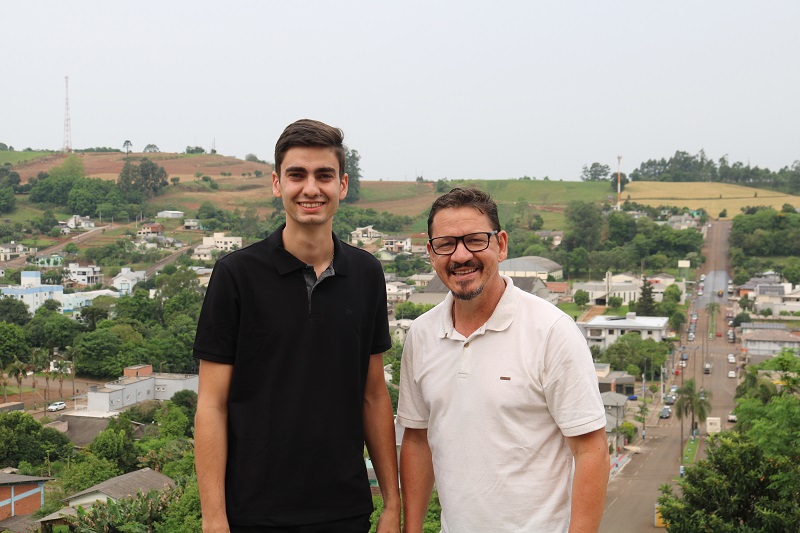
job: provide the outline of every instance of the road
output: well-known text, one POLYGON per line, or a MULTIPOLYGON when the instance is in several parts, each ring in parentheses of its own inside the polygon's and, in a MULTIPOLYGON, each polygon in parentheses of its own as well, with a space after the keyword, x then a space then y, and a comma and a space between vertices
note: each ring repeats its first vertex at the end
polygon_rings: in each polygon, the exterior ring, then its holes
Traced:
MULTIPOLYGON (((706 275, 703 296, 692 295, 689 312, 698 312, 697 334, 694 342, 687 342, 685 332, 682 337, 682 345, 689 358, 683 373, 677 377, 672 370, 679 359, 679 350, 675 350, 675 361, 667 361, 671 379, 680 387, 682 379, 695 378, 698 387, 708 391, 712 408, 709 416, 721 417, 723 429, 728 429, 733 425, 727 422, 727 414, 733 409, 735 389, 738 382, 739 344, 729 344, 725 335, 727 328, 724 309, 728 304, 726 291, 730 268, 728 249, 728 235, 732 224, 728 221, 716 221, 708 228, 703 250, 706 262, 699 272, 706 275), (705 309, 709 302, 719 303, 721 310, 712 324, 705 309), (737 364, 727 363, 727 353, 737 354, 737 364), (706 362, 712 363, 711 374, 703 374, 703 367, 706 362), (728 371, 737 369, 737 378, 727 378, 728 371), (717 337, 715 331, 722 331, 723 337, 717 337), (723 297, 716 296, 719 290, 723 290, 723 297)), ((647 422, 647 439, 638 443, 641 453, 632 455, 626 465, 613 476, 609 483, 604 517, 600 529, 600 533, 637 533, 654 529, 654 507, 660 494, 659 487, 664 484, 674 484, 678 478, 681 456, 681 423, 684 441, 690 437, 690 420, 679 421, 675 416, 668 419, 657 418, 661 405, 656 403, 647 422)), ((699 425, 700 436, 705 436, 705 426, 699 425)), ((700 458, 704 455, 701 445, 700 458)))

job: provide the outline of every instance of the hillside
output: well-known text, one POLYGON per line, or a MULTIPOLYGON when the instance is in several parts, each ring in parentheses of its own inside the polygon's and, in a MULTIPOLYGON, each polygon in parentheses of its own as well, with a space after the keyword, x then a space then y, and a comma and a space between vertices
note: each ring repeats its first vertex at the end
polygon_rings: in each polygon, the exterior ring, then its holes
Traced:
MULTIPOLYGON (((171 178, 180 177, 179 185, 169 187, 166 193, 150 201, 156 209, 179 209, 191 214, 206 200, 225 210, 254 208, 262 218, 270 213, 272 199, 270 165, 242 160, 218 154, 200 154, 136 153, 129 156, 136 159, 147 157, 164 167, 171 178), (197 177, 208 175, 219 185, 219 189, 211 189, 197 177), (256 177, 256 171, 260 171, 262 177, 256 177)), ((800 197, 734 185, 709 183, 632 182, 624 190, 621 198, 652 206, 669 205, 694 209, 705 208, 714 219, 725 208, 728 218, 737 215, 743 206, 766 205, 780 209, 785 203, 800 207, 800 197)), ((564 229, 563 208, 571 200, 616 202, 616 195, 606 182, 581 182, 526 180, 453 180, 449 186, 476 186, 490 192, 499 204, 501 220, 507 220, 520 202, 527 203, 543 216, 545 229, 564 229)), ((433 183, 376 181, 362 181, 358 207, 418 218, 413 230, 424 230, 424 220, 431 204, 438 194, 433 183)), ((122 153, 79 153, 88 176, 109 180, 116 179, 122 169, 126 155, 122 153)), ((65 154, 52 154, 14 167, 24 180, 63 162, 65 154)))

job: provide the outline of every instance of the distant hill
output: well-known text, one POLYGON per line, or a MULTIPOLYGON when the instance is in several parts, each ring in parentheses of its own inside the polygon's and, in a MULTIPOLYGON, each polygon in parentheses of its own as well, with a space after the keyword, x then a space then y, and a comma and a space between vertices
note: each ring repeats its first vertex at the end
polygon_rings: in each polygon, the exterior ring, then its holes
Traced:
MULTIPOLYGON (((152 199, 151 203, 158 209, 178 209, 192 215, 204 201, 209 201, 219 208, 228 210, 254 208, 263 218, 272 211, 271 165, 246 161, 218 154, 131 153, 130 157, 136 160, 147 157, 166 169, 170 178, 180 177, 178 187, 168 187, 166 193, 152 199), (218 184, 218 189, 212 190, 200 182, 199 176, 208 176, 218 184)), ((584 182, 529 180, 454 180, 447 182, 449 187, 478 187, 491 193, 499 205, 501 220, 508 220, 521 201, 542 214, 545 229, 564 229, 563 209, 570 200, 616 203, 616 194, 607 182, 584 182)), ((722 209, 727 209, 727 219, 736 216, 744 206, 766 205, 779 209, 787 203, 800 208, 800 197, 735 185, 707 183, 633 182, 626 186, 621 198, 652 206, 673 206, 706 209, 712 218, 717 218, 722 209)), ((356 203, 357 207, 418 218, 413 229, 421 232, 431 204, 438 195, 432 182, 361 181, 361 200, 356 203)), ((79 153, 89 178, 116 179, 122 168, 126 157, 125 153, 79 153)), ((56 153, 13 166, 23 180, 62 163, 66 155, 56 153)))

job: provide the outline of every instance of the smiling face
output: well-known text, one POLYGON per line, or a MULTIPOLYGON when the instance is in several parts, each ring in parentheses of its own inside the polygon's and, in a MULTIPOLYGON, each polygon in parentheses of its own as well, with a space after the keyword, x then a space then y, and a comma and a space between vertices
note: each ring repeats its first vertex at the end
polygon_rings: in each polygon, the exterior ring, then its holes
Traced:
POLYGON ((272 176, 273 194, 282 199, 286 214, 286 226, 301 225, 332 225, 332 218, 338 208, 339 202, 346 197, 348 188, 348 177, 346 173, 340 177, 340 170, 335 151, 331 148, 298 146, 290 149, 286 152, 280 167, 272 176))
MULTIPOLYGON (((460 240, 453 254, 448 256, 435 254, 428 243, 428 251, 433 266, 442 282, 450 289, 456 299, 471 300, 482 298, 487 288, 502 292, 504 284, 499 275, 498 264, 505 259, 507 254, 507 234, 501 230, 496 236, 492 236, 487 249, 477 252, 470 252, 460 240)), ((459 236, 479 232, 492 232, 492 227, 489 217, 472 207, 444 208, 434 215, 430 237, 459 236)))

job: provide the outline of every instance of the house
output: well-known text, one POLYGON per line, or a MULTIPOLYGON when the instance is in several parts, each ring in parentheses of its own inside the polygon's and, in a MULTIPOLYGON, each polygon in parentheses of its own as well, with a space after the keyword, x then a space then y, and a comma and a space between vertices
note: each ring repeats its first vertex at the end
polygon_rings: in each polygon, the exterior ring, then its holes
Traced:
POLYGON ((568 282, 545 282, 545 285, 552 295, 560 302, 565 301, 569 298, 570 292, 570 287, 568 282))
POLYGON ((192 258, 201 260, 208 261, 213 259, 214 252, 229 252, 242 247, 243 241, 241 237, 226 236, 224 232, 216 232, 210 237, 204 237, 202 244, 197 246, 194 251, 192 258))
POLYGON ((90 229, 95 227, 95 223, 91 219, 90 217, 84 217, 77 215, 73 215, 63 223, 68 227, 72 229, 90 229))
POLYGON ((550 246, 554 248, 559 246, 563 239, 564 235, 564 231, 550 230, 541 230, 533 232, 544 241, 550 243, 550 246))
POLYGON ((118 290, 121 295, 131 294, 133 288, 139 281, 146 281, 147 278, 146 271, 133 271, 128 267, 123 267, 120 273, 113 278, 111 284, 118 290))
POLYGON ((401 319, 389 320, 389 330, 393 340, 403 343, 405 342, 406 336, 413 322, 411 319, 401 319))
POLYGON ((587 322, 577 322, 578 326, 584 334, 590 347, 595 345, 605 349, 612 345, 622 335, 633 332, 639 333, 643 340, 650 339, 660 342, 669 336, 669 317, 637 317, 636 313, 628 312, 625 317, 617 316, 596 316, 587 322))
POLYGON ((186 215, 181 211, 170 210, 166 210, 162 211, 156 213, 156 218, 160 218, 177 219, 182 218, 186 215))
POLYGON ((559 280, 563 278, 563 269, 561 265, 547 258, 536 256, 524 256, 511 259, 507 259, 499 263, 499 274, 511 277, 538 277, 545 281, 549 279, 555 280, 559 280))
POLYGON ((64 500, 69 505, 37 521, 43 525, 48 524, 52 526, 65 523, 62 517, 76 515, 78 507, 87 508, 91 507, 95 502, 111 500, 115 502, 124 499, 136 497, 140 493, 146 494, 152 491, 157 491, 175 488, 176 484, 172 479, 165 475, 147 468, 131 472, 112 478, 69 496, 64 500))
POLYGON ((432 272, 428 273, 421 273, 415 274, 408 278, 408 280, 413 281, 415 286, 421 288, 425 288, 428 284, 436 275, 435 273, 432 272))
POLYGON ((389 282, 385 283, 387 295, 387 302, 390 303, 404 302, 408 300, 410 296, 414 291, 414 287, 401 282, 389 282))
POLYGON ((614 392, 603 392, 601 395, 606 413, 606 433, 608 445, 619 453, 622 447, 628 443, 619 441, 623 438, 619 431, 619 426, 625 422, 627 409, 628 397, 622 394, 614 392))
POLYGON ((103 386, 90 386, 87 395, 87 410, 103 413, 119 410, 145 400, 169 400, 177 391, 186 390, 198 391, 198 376, 194 374, 153 373, 152 365, 143 365, 128 366, 123 370, 124 375, 117 380, 107 383, 103 386))
POLYGON ((100 289, 98 290, 86 291, 62 294, 59 301, 62 303, 61 313, 66 313, 75 312, 87 307, 91 306, 94 299, 100 296, 109 296, 115 298, 121 296, 118 291, 107 289, 100 289))
MULTIPOLYGON (((0 473, 0 520, 5 520, 13 516, 30 514, 41 508, 44 503, 44 484, 52 478, 46 477, 39 477, 16 474, 0 473)), ((5 529, 0 526, 0 530, 5 529)))
POLYGON ((751 292, 748 297, 752 301, 754 301, 754 306, 757 311, 771 310, 773 315, 778 315, 782 312, 789 313, 800 311, 800 285, 793 287, 791 283, 761 283, 756 285, 755 290, 751 292))
POLYGON ((34 261, 37 266, 46 268, 61 267, 64 261, 64 257, 56 253, 52 253, 54 254, 37 256, 34 261))
POLYGON ((412 246, 410 237, 388 236, 383 236, 383 248, 393 252, 411 252, 411 248, 412 246))
POLYGON ((383 235, 380 231, 376 230, 371 225, 364 227, 358 227, 350 233, 350 244, 356 246, 357 246, 360 241, 363 244, 370 244, 375 242, 383 237, 383 235))
MULTIPOLYGON (((579 290, 587 292, 589 296, 589 305, 608 305, 609 298, 616 297, 621 298, 623 306, 637 300, 641 293, 643 282, 641 277, 630 273, 612 275, 611 271, 607 272, 604 281, 577 282, 573 286, 573 293, 579 290)), ((684 304, 686 295, 685 282, 678 282, 675 277, 665 273, 661 273, 656 275, 647 277, 647 281, 651 283, 653 299, 657 302, 663 301, 665 290, 674 283, 681 291, 680 303, 684 304)))
MULTIPOLYGON (((423 304, 436 305, 444 300, 449 290, 437 275, 435 275, 422 291, 416 291, 412 293, 408 301, 418 305, 423 304)), ((545 283, 538 277, 512 277, 513 284, 524 291, 538 296, 552 303, 557 297, 551 294, 547 288, 545 283)))
POLYGON ((683 214, 670 216, 667 221, 667 225, 676 230, 683 230, 693 228, 697 228, 699 225, 699 218, 694 216, 690 213, 681 213, 683 214))
POLYGON ((67 277, 69 281, 75 284, 85 286, 94 285, 103 283, 103 275, 99 266, 93 265, 82 266, 78 263, 69 263, 67 270, 67 277))
POLYGON ((741 335, 742 350, 748 354, 748 357, 759 356, 772 356, 779 352, 781 349, 786 348, 793 350, 796 354, 800 354, 800 335, 791 333, 787 330, 773 329, 762 329, 749 332, 741 335))
POLYGON ((63 294, 63 286, 59 285, 43 285, 41 282, 41 271, 21 271, 21 284, 18 286, 6 286, 0 287, 0 294, 23 301, 28 306, 29 312, 33 313, 48 300, 52 300, 61 301, 63 294))
POLYGON ((200 223, 199 219, 192 219, 186 218, 183 223, 183 226, 185 230, 196 230, 200 229, 200 223))
POLYGON ((598 386, 601 393, 608 392, 615 392, 622 395, 629 396, 635 393, 635 377, 623 371, 614 371, 610 369, 610 364, 606 363, 594 363, 595 369, 598 379, 598 386))
POLYGON ((165 227, 159 223, 143 223, 137 232, 137 236, 156 235, 160 235, 165 231, 165 227))
POLYGON ((0 244, 0 261, 9 261, 16 258, 24 256, 31 252, 27 247, 12 240, 10 243, 6 243, 0 244))

